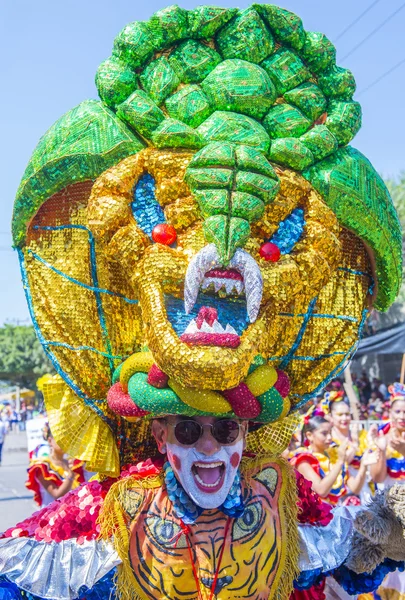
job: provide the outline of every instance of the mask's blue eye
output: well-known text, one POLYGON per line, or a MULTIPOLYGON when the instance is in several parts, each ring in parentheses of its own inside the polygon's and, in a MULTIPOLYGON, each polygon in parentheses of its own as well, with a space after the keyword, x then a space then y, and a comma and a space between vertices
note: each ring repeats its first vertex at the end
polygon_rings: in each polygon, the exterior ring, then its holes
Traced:
POLYGON ((139 227, 151 238, 152 231, 156 225, 166 222, 164 212, 155 196, 155 181, 150 174, 144 174, 139 180, 134 189, 134 198, 131 204, 132 213, 139 227))
POLYGON ((305 225, 304 212, 302 208, 298 208, 293 210, 289 216, 285 220, 281 222, 278 229, 269 241, 277 245, 281 252, 281 254, 289 254, 293 249, 295 245, 300 239, 303 233, 305 225))

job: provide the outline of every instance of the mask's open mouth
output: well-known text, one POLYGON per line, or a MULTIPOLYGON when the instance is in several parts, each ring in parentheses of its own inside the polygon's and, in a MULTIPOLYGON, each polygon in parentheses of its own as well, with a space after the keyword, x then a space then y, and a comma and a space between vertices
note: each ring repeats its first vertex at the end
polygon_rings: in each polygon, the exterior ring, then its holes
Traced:
POLYGON ((170 295, 165 294, 165 303, 168 319, 179 338, 182 342, 195 346, 214 346, 235 348, 240 345, 240 337, 250 323, 254 322, 257 318, 262 297, 262 277, 256 261, 246 252, 239 249, 232 258, 228 268, 220 267, 217 249, 213 243, 202 249, 189 263, 185 280, 184 303, 170 295))
POLYGON ((212 493, 218 491, 222 486, 224 480, 225 470, 225 464, 221 461, 217 461, 213 462, 194 462, 191 469, 196 484, 199 489, 207 493, 212 493))

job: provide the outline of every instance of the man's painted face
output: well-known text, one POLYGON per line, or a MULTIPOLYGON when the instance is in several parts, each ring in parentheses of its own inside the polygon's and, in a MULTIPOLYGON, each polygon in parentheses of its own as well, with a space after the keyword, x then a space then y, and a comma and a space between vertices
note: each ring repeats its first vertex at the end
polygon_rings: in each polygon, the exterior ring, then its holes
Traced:
POLYGON ((201 437, 192 445, 184 445, 176 437, 175 427, 177 423, 191 419, 188 417, 169 417, 166 426, 166 448, 168 459, 178 480, 192 500, 199 506, 206 509, 216 508, 224 502, 234 481, 237 470, 241 459, 244 446, 244 438, 246 430, 246 425, 241 423, 235 433, 235 440, 229 444, 221 444, 213 435, 212 427, 217 423, 221 425, 224 420, 210 417, 196 417, 191 420, 202 426, 201 437))

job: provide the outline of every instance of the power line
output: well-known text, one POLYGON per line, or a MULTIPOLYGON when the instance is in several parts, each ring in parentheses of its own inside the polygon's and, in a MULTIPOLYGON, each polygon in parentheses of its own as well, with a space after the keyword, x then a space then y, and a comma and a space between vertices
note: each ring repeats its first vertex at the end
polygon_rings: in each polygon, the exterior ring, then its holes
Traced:
POLYGON ((405 58, 402 59, 402 60, 397 63, 389 69, 383 73, 377 78, 367 86, 360 91, 357 95, 358 96, 365 93, 366 92, 375 85, 398 68, 403 64, 405 63, 405 58))
POLYGON ((356 51, 360 47, 381 29, 395 16, 405 7, 405 2, 390 15, 364 38, 356 45, 340 60, 343 61, 356 51))
POLYGON ((339 40, 342 37, 355 25, 377 4, 381 1, 379 0, 374 0, 363 12, 344 29, 333 41, 335 42, 339 40))

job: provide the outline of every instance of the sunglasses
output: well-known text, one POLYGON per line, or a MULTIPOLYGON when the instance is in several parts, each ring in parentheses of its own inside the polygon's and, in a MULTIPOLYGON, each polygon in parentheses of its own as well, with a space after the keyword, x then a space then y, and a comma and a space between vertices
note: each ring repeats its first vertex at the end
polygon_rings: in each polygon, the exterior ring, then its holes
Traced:
POLYGON ((196 444, 203 434, 205 427, 211 427, 211 434, 216 441, 222 445, 228 445, 233 443, 238 439, 240 432, 241 424, 235 420, 229 419, 221 419, 212 424, 205 424, 203 425, 196 421, 189 419, 191 420, 182 420, 176 423, 177 424, 168 423, 174 430, 174 434, 178 442, 183 445, 190 446, 196 444))

